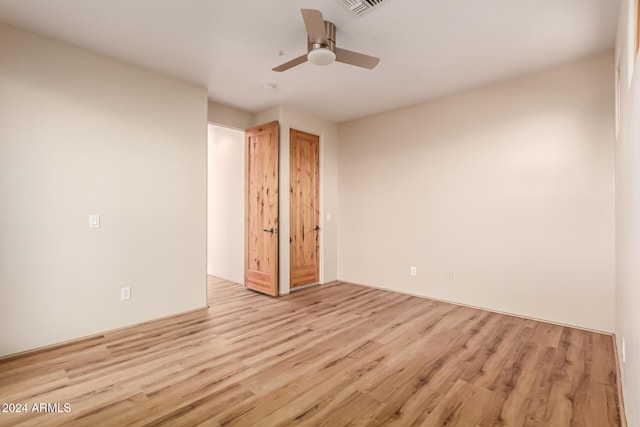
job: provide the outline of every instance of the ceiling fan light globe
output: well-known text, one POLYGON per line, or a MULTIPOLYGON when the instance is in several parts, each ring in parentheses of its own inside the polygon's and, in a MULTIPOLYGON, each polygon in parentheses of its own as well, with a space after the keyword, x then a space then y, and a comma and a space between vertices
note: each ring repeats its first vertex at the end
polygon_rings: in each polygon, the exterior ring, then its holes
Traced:
POLYGON ((336 56, 334 52, 328 48, 318 48, 310 51, 307 56, 308 61, 316 65, 328 65, 334 62, 336 58, 336 56))

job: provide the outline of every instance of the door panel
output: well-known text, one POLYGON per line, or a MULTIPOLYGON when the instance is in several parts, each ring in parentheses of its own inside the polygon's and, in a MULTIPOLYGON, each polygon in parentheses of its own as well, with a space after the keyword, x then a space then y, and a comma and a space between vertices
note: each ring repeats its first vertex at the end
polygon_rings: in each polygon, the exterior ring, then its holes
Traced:
POLYGON ((248 288, 274 296, 278 295, 278 158, 279 154, 278 121, 245 130, 246 157, 245 180, 245 284, 248 288))
POLYGON ((319 243, 320 239, 319 216, 319 137, 302 131, 291 129, 290 135, 290 266, 291 288, 319 282, 319 243))

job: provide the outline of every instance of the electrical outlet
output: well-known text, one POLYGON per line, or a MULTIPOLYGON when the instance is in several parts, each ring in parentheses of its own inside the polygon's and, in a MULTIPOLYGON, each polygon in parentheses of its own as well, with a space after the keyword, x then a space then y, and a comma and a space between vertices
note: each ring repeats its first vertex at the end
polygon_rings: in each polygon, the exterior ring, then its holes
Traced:
POLYGON ((626 338, 622 337, 621 342, 622 350, 621 348, 622 358, 622 362, 625 363, 626 363, 626 344, 625 339, 626 338))
POLYGON ((453 273, 454 272, 450 271, 448 272, 447 273, 447 280, 449 281, 453 281, 453 273))
POLYGON ((411 266, 410 269, 410 276, 417 276, 417 268, 415 266, 411 266))
POLYGON ((131 295, 131 291, 130 287, 122 287, 120 297, 121 295, 121 301, 130 300, 131 295))

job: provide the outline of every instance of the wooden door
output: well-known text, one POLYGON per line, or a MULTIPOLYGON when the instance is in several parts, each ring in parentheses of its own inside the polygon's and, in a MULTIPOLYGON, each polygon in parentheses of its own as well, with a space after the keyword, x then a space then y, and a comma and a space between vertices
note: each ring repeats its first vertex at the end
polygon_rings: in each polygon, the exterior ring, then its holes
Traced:
POLYGON ((291 288, 319 282, 319 243, 320 239, 319 214, 319 136, 292 129, 290 133, 290 268, 291 288))
POLYGON ((274 296, 278 295, 278 175, 278 159, 279 153, 278 122, 274 121, 245 131, 246 156, 245 180, 245 287, 274 296))

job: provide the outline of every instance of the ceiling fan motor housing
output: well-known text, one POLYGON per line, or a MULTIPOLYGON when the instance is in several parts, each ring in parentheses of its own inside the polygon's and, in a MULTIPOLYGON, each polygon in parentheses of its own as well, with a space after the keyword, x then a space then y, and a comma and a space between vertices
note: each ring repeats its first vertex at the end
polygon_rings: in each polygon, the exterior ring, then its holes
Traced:
POLYGON ((324 21, 327 36, 324 43, 313 43, 308 39, 308 52, 309 52, 315 49, 326 48, 330 49, 330 50, 335 52, 336 42, 336 28, 334 24, 328 21, 324 21))
POLYGON ((334 24, 328 21, 324 21, 326 33, 327 35, 327 46, 330 50, 335 51, 336 39, 336 28, 334 24))

